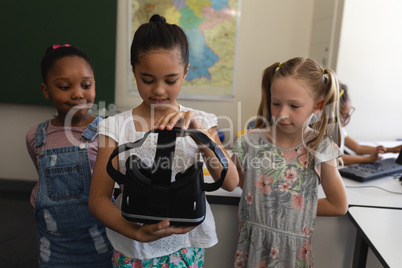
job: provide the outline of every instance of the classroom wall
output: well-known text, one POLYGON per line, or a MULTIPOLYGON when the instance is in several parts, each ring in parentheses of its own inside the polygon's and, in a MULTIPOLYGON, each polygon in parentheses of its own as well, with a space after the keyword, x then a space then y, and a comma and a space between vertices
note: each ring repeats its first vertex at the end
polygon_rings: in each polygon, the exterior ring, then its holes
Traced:
MULTIPOLYGON (((349 135, 359 141, 382 140, 394 140, 402 137, 402 125, 398 124, 402 108, 400 104, 402 92, 399 88, 402 83, 400 73, 400 63, 402 56, 402 37, 396 34, 402 19, 396 13, 402 6, 399 0, 391 0, 383 2, 357 0, 346 1, 343 14, 337 66, 336 70, 340 79, 348 84, 356 111, 347 129, 349 135)), ((231 101, 198 101, 182 100, 181 104, 212 112, 218 115, 227 116, 233 120, 233 131, 243 128, 248 119, 255 114, 259 103, 261 73, 266 66, 276 61, 281 61, 297 55, 302 56, 308 54, 312 29, 311 24, 314 5, 314 0, 304 1, 290 0, 282 1, 251 0, 241 1, 235 69, 235 99, 231 101)), ((30 126, 53 116, 55 112, 53 107, 8 104, 2 103, 0 97, 0 122, 3 127, 0 133, 0 178, 32 180, 36 180, 36 172, 25 148, 25 134, 30 126)), ((124 8, 128 0, 118 0, 118 31, 116 83, 116 95, 123 96, 115 99, 119 109, 124 110, 139 104, 139 97, 126 97, 125 92, 128 87, 129 63, 127 54, 130 40, 120 41, 129 31, 122 26, 127 19, 124 8)), ((37 90, 40 95, 39 85, 27 85, 28 90, 37 90)), ((221 129, 229 128, 228 122, 224 121, 220 122, 221 129)), ((227 141, 232 142, 227 134, 227 141)), ((6 89, 2 94, 8 94, 6 89)))
POLYGON ((312 30, 310 46, 309 57, 314 59, 325 68, 336 69, 337 61, 337 57, 339 46, 339 39, 343 10, 343 6, 344 0, 321 0, 319 1, 314 1, 314 8, 312 26, 312 30))
MULTIPOLYGON (((56 111, 53 107, 46 106, 22 105, 0 103, 0 124, 1 128, 0 135, 0 162, 0 179, 14 179, 36 181, 38 177, 37 173, 32 161, 27 152, 25 141, 25 136, 30 127, 37 123, 42 122, 53 117, 56 111)), ((41 94, 39 85, 33 85, 31 89, 37 88, 38 94, 41 94)))
MULTIPOLYGON (((284 61, 295 56, 308 56, 309 51, 312 19, 314 0, 287 0, 283 1, 269 0, 248 0, 241 1, 236 50, 234 87, 235 97, 233 101, 206 101, 186 100, 180 101, 183 105, 211 112, 221 117, 229 117, 233 123, 232 137, 226 136, 227 144, 230 148, 237 130, 243 128, 248 119, 256 114, 260 99, 260 91, 261 75, 264 68, 277 61, 284 61)), ((6 127, 0 131, 0 178, 31 180, 37 180, 36 171, 27 153, 25 146, 25 135, 29 127, 53 116, 56 111, 51 107, 17 105, 0 103, 0 124, 6 127)), ((118 0, 118 16, 116 58, 116 105, 118 109, 123 110, 129 109, 139 104, 141 100, 137 97, 127 96, 129 68, 129 58, 128 54, 131 41, 127 27, 128 15, 127 0, 118 0)), ((220 128, 225 131, 231 126, 229 120, 219 120, 220 128)), ((39 90, 39 85, 26 85, 32 90, 39 90)))

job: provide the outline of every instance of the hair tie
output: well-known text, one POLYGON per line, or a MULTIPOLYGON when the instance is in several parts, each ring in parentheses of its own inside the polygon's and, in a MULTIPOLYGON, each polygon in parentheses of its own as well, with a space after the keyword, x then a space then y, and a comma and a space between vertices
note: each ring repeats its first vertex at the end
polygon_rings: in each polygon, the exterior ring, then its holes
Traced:
POLYGON ((345 91, 343 88, 340 92, 339 97, 340 98, 341 98, 345 91))
POLYGON ((279 63, 279 65, 275 68, 275 72, 277 72, 282 64, 283 63, 279 63))
POLYGON ((150 22, 159 22, 166 23, 166 19, 162 16, 159 15, 159 14, 155 14, 150 18, 150 22))
POLYGON ((60 45, 58 44, 56 44, 51 47, 54 49, 61 47, 69 47, 72 45, 68 44, 60 45))

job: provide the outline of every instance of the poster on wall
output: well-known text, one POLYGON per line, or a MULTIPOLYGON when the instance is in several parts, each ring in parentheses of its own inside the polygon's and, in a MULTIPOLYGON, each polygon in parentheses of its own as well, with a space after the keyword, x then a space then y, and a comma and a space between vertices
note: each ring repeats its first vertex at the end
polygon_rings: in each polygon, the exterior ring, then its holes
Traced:
MULTIPOLYGON (((197 99, 212 100, 233 99, 234 95, 233 91, 234 85, 234 70, 237 26, 239 17, 238 6, 240 0, 145 0, 141 1, 135 0, 131 0, 131 23, 132 37, 138 27, 142 24, 148 22, 152 15, 158 14, 166 18, 166 21, 171 24, 177 24, 182 28, 188 37, 190 45, 189 54, 190 68, 183 84, 179 98, 184 99, 197 99)), ((129 94, 138 94, 137 87, 134 77, 130 77, 132 85, 129 94)))

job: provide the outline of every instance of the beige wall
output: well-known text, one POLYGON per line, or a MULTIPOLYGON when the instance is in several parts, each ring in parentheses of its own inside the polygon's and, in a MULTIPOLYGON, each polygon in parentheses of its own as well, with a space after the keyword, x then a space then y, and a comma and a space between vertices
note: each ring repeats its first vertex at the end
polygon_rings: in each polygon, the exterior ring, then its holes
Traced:
MULTIPOLYGON (((269 0, 242 0, 240 8, 240 16, 236 49, 234 88, 235 98, 231 101, 207 101, 185 100, 179 102, 184 105, 214 113, 221 118, 230 118, 233 125, 226 119, 219 119, 220 128, 226 132, 226 144, 230 147, 238 130, 243 128, 247 120, 256 114, 260 99, 260 89, 261 75, 264 68, 276 61, 284 61, 295 56, 308 56, 310 42, 313 8, 314 0, 287 0, 283 1, 269 0), (231 128, 231 134, 227 129, 231 128)), ((0 178, 32 180, 37 180, 36 172, 25 148, 25 135, 29 127, 53 116, 55 109, 48 107, 0 104, 0 122, 3 127, 0 133, 0 145, 2 149, 0 156, 0 178)), ((129 62, 128 52, 131 39, 128 35, 128 29, 124 26, 127 19, 127 0, 118 0, 118 31, 116 85, 116 104, 118 109, 126 110, 138 105, 141 100, 137 97, 128 97, 126 93, 128 88, 129 62)), ((31 89, 37 87, 40 95, 39 85, 31 85, 31 89)))
MULTIPOLYGON (((357 140, 365 141, 372 140, 394 140, 402 136, 402 124, 399 124, 402 107, 400 103, 402 91, 398 89, 402 83, 399 63, 402 56, 402 41, 400 36, 396 35, 397 28, 402 22, 399 16, 393 13, 402 5, 398 0, 392 0, 380 3, 369 1, 371 5, 356 1, 345 1, 344 12, 339 50, 338 65, 336 70, 341 80, 348 84, 356 111, 347 129, 349 134, 357 140), (378 15, 385 15, 382 19, 378 15), (361 16, 358 20, 357 15, 361 16)), ((231 101, 179 101, 184 105, 208 111, 221 116, 228 116, 233 122, 233 133, 242 128, 248 119, 256 113, 260 98, 260 84, 262 69, 276 61, 283 61, 294 56, 307 56, 310 48, 313 25, 314 0, 303 1, 293 0, 280 1, 272 0, 241 0, 235 68, 235 81, 234 85, 235 99, 231 101)), ((0 122, 2 126, 0 133, 0 178, 36 180, 36 172, 25 149, 25 134, 30 126, 53 116, 55 110, 50 107, 5 104, 0 102, 0 122)), ((128 56, 129 38, 122 42, 120 40, 117 47, 116 104, 121 111, 139 104, 139 98, 125 96, 128 87, 129 63, 128 56)), ((124 20, 124 5, 127 0, 119 0, 119 39, 128 29, 122 29, 121 24, 124 20)), ((224 130, 229 127, 227 120, 220 120, 220 128, 224 130)), ((227 134, 226 141, 229 147, 234 138, 227 134)), ((30 85, 32 89, 37 88, 40 95, 39 85, 30 85)))
POLYGON ((335 70, 337 63, 337 56, 339 45, 339 39, 343 10, 343 6, 344 0, 320 0, 314 2, 314 8, 311 39, 309 57, 310 57, 318 61, 323 67, 335 70))
MULTIPOLYGON (((37 180, 37 172, 27 152, 25 141, 25 136, 30 127, 37 123, 39 123, 52 117, 56 111, 54 108, 50 107, 19 105, 8 104, 0 103, 0 123, 1 127, 0 136, 0 179, 12 179, 33 180, 37 180)), ((41 94, 39 85, 36 85, 38 94, 41 94)), ((35 88, 34 84, 31 88, 35 88)))

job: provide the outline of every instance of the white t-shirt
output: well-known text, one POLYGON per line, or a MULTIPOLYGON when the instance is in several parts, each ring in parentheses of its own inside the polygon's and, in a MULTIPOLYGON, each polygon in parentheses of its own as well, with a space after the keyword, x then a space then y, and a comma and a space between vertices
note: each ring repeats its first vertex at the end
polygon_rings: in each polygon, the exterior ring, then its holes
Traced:
MULTIPOLYGON (((131 239, 112 230, 107 228, 107 235, 114 249, 118 251, 127 257, 139 259, 150 259, 171 254, 183 248, 188 247, 208 248, 216 244, 218 241, 215 228, 214 218, 208 202, 206 202, 206 215, 205 219, 201 224, 191 231, 185 234, 179 235, 173 235, 148 243, 142 243, 131 239)), ((107 136, 116 141, 120 145, 138 140, 144 136, 145 132, 137 132, 135 129, 134 120, 141 120, 132 116, 132 109, 120 114, 109 117, 100 123, 98 129, 99 134, 107 136)), ((196 144, 190 136, 177 138, 172 170, 172 181, 177 173, 184 170, 191 166, 196 160, 197 149, 196 144)), ((156 151, 157 134, 151 133, 142 146, 135 149, 124 152, 119 155, 119 171, 125 175, 125 162, 129 155, 133 154, 141 156, 141 161, 147 165, 152 166, 156 151)), ((203 124, 207 129, 217 126, 217 118, 215 115, 184 107, 180 105, 180 111, 187 111, 191 110, 203 124)), ((120 209, 121 205, 121 193, 115 203, 120 209)))
POLYGON ((341 127, 341 142, 340 149, 342 153, 343 154, 345 150, 345 139, 347 135, 347 132, 345 128, 343 127, 341 127))

